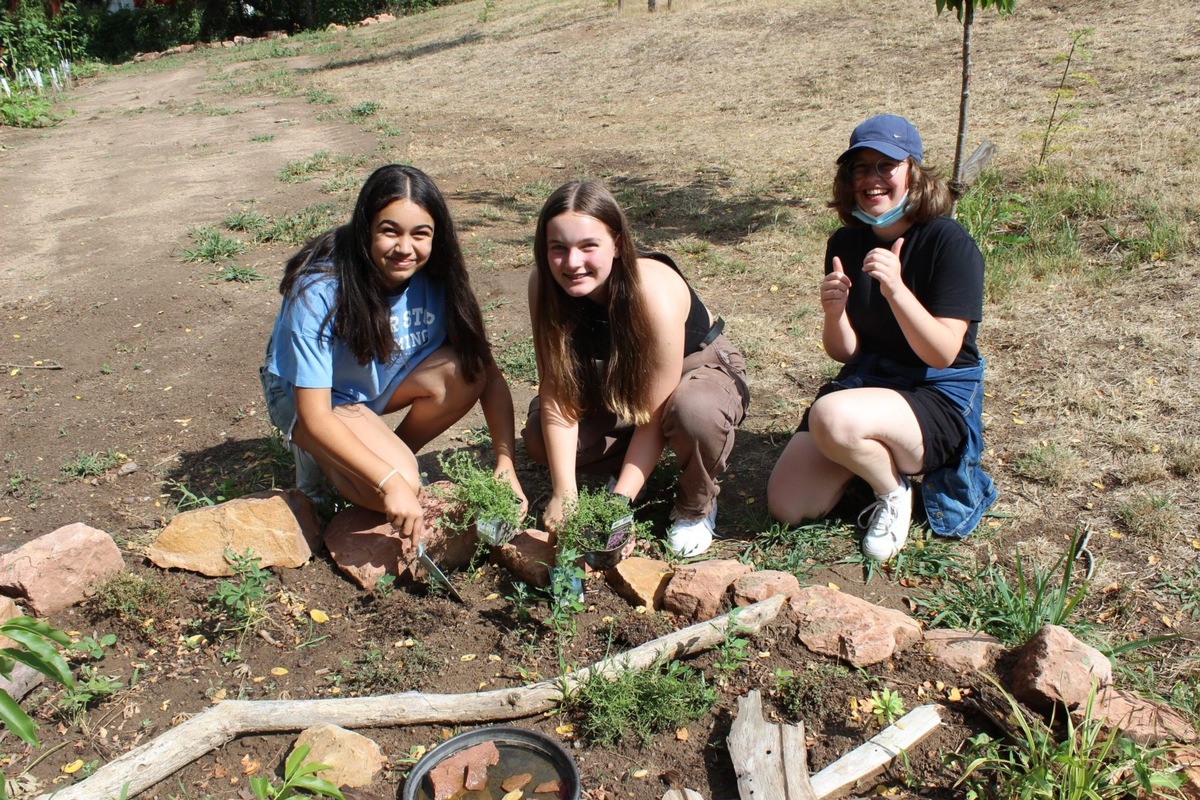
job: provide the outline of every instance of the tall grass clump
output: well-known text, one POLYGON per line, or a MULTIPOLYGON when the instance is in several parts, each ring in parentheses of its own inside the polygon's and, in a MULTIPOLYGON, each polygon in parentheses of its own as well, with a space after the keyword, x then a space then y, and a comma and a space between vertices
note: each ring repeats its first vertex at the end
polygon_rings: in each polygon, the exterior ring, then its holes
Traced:
POLYGON ((961 580, 948 580, 921 602, 920 611, 932 627, 948 627, 982 631, 991 634, 1010 646, 1022 645, 1039 630, 1049 624, 1064 626, 1078 635, 1088 633, 1092 627, 1086 620, 1072 619, 1073 612, 1086 595, 1089 585, 1087 579, 1075 581, 1075 560, 1079 534, 1073 536, 1067 550, 1048 568, 1028 565, 1018 549, 1015 553, 1015 573, 1011 580, 999 564, 993 564, 972 575, 964 575, 961 580))
POLYGON ((1141 797, 1178 798, 1183 776, 1168 770, 1165 748, 1145 748, 1126 737, 1093 714, 1095 693, 1092 689, 1080 720, 1067 716, 1060 732, 1056 732, 1053 717, 1049 726, 1039 718, 1028 716, 1022 707, 1009 693, 999 690, 1009 708, 1010 736, 999 741, 984 732, 968 740, 964 751, 948 759, 964 769, 955 786, 964 788, 967 800, 1003 798, 1070 800, 1116 800, 1141 797))

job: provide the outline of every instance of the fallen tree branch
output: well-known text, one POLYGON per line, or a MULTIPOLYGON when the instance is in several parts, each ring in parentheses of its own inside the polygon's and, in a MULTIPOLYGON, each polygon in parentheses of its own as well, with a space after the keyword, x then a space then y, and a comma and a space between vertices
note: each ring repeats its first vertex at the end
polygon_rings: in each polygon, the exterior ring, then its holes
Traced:
POLYGON ((64 368, 61 364, 26 364, 0 363, 0 367, 7 369, 19 369, 23 370, 28 369, 55 370, 60 370, 64 368))
MULTIPOLYGON (((53 800, 112 800, 124 789, 126 797, 133 797, 207 753, 241 735, 297 731, 323 722, 347 728, 417 725, 439 723, 476 723, 520 719, 550 710, 567 694, 591 677, 647 668, 657 663, 700 653, 723 641, 732 623, 738 634, 755 634, 777 617, 787 600, 782 596, 776 596, 739 610, 734 622, 726 615, 673 632, 629 651, 553 680, 537 682, 523 687, 455 695, 411 692, 373 697, 286 701, 222 701, 152 740, 100 767, 88 779, 53 792, 53 800)), ((51 794, 42 794, 35 800, 50 800, 51 794)))

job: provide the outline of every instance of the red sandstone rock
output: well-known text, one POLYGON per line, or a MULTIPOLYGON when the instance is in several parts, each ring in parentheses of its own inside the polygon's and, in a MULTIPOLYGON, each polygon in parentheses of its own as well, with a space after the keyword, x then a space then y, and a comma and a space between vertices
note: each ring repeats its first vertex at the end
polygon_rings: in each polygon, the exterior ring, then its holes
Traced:
POLYGON ((856 666, 868 666, 888 659, 897 651, 903 650, 920 641, 922 635, 919 624, 902 612, 877 606, 858 598, 824 586, 809 586, 797 593, 790 601, 790 607, 798 625, 798 638, 809 650, 842 659, 856 666))
POLYGON ((37 616, 46 616, 67 608, 84 599, 97 587, 125 568, 120 550, 109 534, 81 523, 73 523, 33 540, 0 557, 0 593, 24 599, 29 609, 37 616))
POLYGON ((682 566, 678 568, 668 584, 663 599, 663 610, 696 621, 710 619, 717 616, 729 588, 738 577, 752 571, 752 566, 730 559, 715 559, 682 566))
POLYGON ((1004 648, 1002 643, 994 637, 985 633, 956 629, 935 629, 924 632, 924 647, 934 659, 959 672, 969 673, 989 668, 1004 648))
POLYGON ((428 773, 428 779, 433 789, 434 800, 448 800, 463 791, 475 791, 483 788, 487 781, 487 768, 499 763, 499 752, 494 742, 484 742, 456 753, 442 761, 428 773))
MULTIPOLYGON (((1092 716, 1103 720, 1106 728, 1116 728, 1133 740, 1145 746, 1154 746, 1166 741, 1189 743, 1196 741, 1197 735, 1195 730, 1182 715, 1166 704, 1107 687, 1098 694, 1093 705, 1092 716)), ((1076 710, 1075 717, 1082 717, 1083 707, 1076 710)))
POLYGON ((530 528, 516 535, 512 540, 500 547, 492 549, 492 561, 510 572, 516 580, 522 581, 529 585, 544 588, 550 585, 549 566, 555 563, 556 558, 555 547, 549 542, 550 533, 530 528))
POLYGON ((736 606, 748 606, 776 595, 783 595, 789 598, 795 595, 800 589, 798 578, 790 573, 773 570, 762 570, 743 575, 737 579, 733 586, 733 598, 736 606))
MULTIPOLYGON (((324 534, 324 542, 337 566, 363 588, 373 588, 383 574, 390 574, 406 581, 425 579, 423 568, 416 563, 416 543, 400 536, 381 513, 355 507, 340 512, 331 521, 324 534)), ((436 491, 429 491, 447 482, 438 482, 422 491, 419 498, 424 514, 425 530, 422 539, 426 552, 444 572, 468 566, 476 550, 477 540, 472 531, 460 532, 444 526, 444 517, 453 512, 450 502, 438 496, 436 491)))
POLYGON ((1054 625, 1046 625, 1021 648, 1011 676, 1013 696, 1039 711, 1047 712, 1055 705, 1061 703, 1070 711, 1085 706, 1094 683, 1100 689, 1112 683, 1112 667, 1108 658, 1094 648, 1082 643, 1065 628, 1054 625))

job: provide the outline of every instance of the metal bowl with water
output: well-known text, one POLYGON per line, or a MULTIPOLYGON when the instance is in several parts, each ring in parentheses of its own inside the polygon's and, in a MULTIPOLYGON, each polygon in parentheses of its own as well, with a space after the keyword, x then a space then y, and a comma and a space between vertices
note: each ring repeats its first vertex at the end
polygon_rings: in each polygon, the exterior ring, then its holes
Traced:
POLYGON ((523 795, 526 800, 579 800, 581 793, 578 769, 571 756, 558 742, 536 731, 512 726, 493 726, 464 732, 450 738, 423 756, 412 769, 402 791, 402 800, 433 800, 433 789, 428 778, 430 771, 446 759, 469 748, 489 742, 496 746, 500 757, 497 764, 488 768, 487 783, 482 790, 457 792, 454 800, 484 800, 488 798, 501 798, 505 793, 501 784, 514 775, 528 774, 532 776, 523 795), (556 780, 560 789, 553 793, 533 793, 533 787, 556 780))

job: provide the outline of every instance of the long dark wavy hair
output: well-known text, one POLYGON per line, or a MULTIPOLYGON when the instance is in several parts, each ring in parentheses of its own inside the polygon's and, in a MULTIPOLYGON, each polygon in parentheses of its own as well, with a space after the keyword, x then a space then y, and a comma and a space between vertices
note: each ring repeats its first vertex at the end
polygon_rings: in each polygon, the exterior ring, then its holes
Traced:
POLYGON ((454 224, 443 196, 429 176, 415 167, 391 164, 376 169, 361 188, 350 221, 311 240, 288 260, 279 292, 297 302, 306 275, 325 275, 337 281, 334 307, 323 321, 320 330, 344 341, 361 365, 373 360, 385 363, 394 356, 397 346, 390 324, 390 291, 371 258, 372 224, 377 214, 393 202, 404 198, 423 208, 435 222, 430 256, 421 272, 444 287, 448 306, 448 340, 459 357, 467 379, 471 380, 492 361, 479 304, 473 293, 454 224))
POLYGON ((591 181, 566 183, 551 194, 543 206, 537 222, 534 245, 538 289, 534 336, 541 381, 553 387, 559 406, 569 418, 576 419, 599 399, 605 407, 625 420, 640 424, 649 420, 652 412, 646 342, 650 334, 648 314, 639 289, 638 254, 627 219, 617 200, 604 185, 591 181), (546 227, 551 220, 567 211, 589 216, 605 225, 618 244, 607 287, 608 341, 596 341, 581 324, 589 317, 589 298, 571 298, 555 281, 549 263, 546 227), (602 359, 604 365, 598 370, 594 364, 602 359))
MULTIPOLYGON (((905 216, 913 223, 925 223, 949 213, 952 197, 948 184, 942 178, 938 170, 917 162, 909 156, 906 160, 909 171, 908 206, 905 216)), ((867 224, 852 216, 857 204, 855 196, 853 171, 857 158, 848 158, 839 165, 833 184, 832 199, 827 205, 836 211, 844 225, 864 228, 867 224)))

